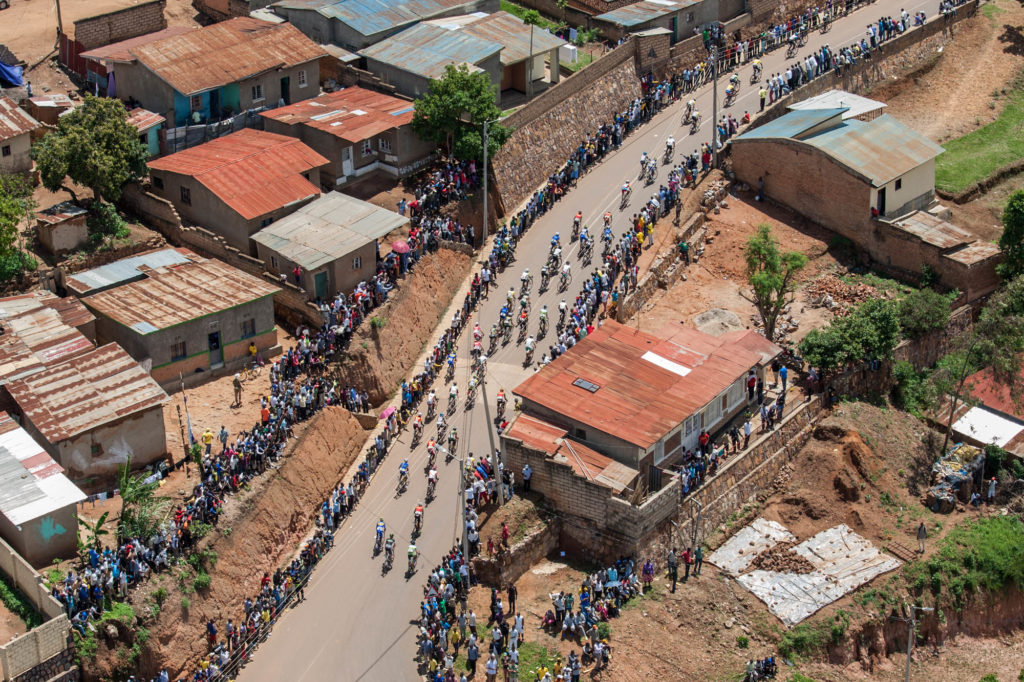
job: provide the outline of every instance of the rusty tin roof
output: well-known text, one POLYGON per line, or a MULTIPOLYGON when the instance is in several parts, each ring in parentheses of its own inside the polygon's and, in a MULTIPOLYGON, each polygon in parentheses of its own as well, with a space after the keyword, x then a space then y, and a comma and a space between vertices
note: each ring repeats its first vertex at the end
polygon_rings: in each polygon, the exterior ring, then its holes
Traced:
POLYGON ((131 50, 161 40, 198 30, 192 27, 178 26, 172 26, 162 30, 146 34, 89 50, 80 54, 81 58, 105 62, 134 62, 135 58, 131 50))
POLYGON ((412 121, 414 110, 413 103, 408 100, 354 86, 332 93, 325 94, 287 106, 261 112, 261 116, 289 125, 304 125, 321 130, 351 143, 357 143, 386 131, 406 125, 412 121))
POLYGON ((82 300, 95 313, 120 323, 141 335, 148 334, 273 295, 279 289, 261 279, 216 260, 196 257, 195 261, 143 270, 145 277, 94 294, 82 300))
POLYGON ((160 405, 169 399, 166 393, 134 359, 116 343, 111 343, 22 379, 10 382, 7 389, 26 417, 50 443, 56 443, 144 410, 160 405))
POLYGON ((329 161, 296 138, 250 129, 244 129, 237 132, 177 153, 149 162, 151 169, 192 176, 244 218, 250 220, 260 217, 291 203, 320 194, 320 190, 301 174, 325 164, 329 161))
POLYGON ((0 323, 4 332, 0 337, 0 384, 41 371, 50 365, 79 355, 92 349, 94 344, 75 328, 96 319, 74 298, 58 298, 51 293, 42 291, 0 299, 0 323))
POLYGON ((127 122, 132 125, 141 133, 145 132, 152 128, 167 121, 163 116, 142 108, 136 108, 128 112, 127 122))
POLYGON ((30 133, 42 125, 28 113, 22 109, 13 101, 7 97, 0 95, 0 142, 25 134, 30 133))
POLYGON ((268 71, 300 65, 327 55, 326 51, 290 24, 276 24, 246 17, 239 17, 129 49, 131 55, 175 89, 181 95, 190 96, 225 85, 238 82, 268 71))
POLYGON ((514 389, 514 393, 549 410, 645 449, 651 447, 687 418, 700 410, 744 376, 750 368, 781 352, 780 348, 755 334, 743 332, 715 337, 686 327, 666 328, 654 336, 610 321, 514 389))

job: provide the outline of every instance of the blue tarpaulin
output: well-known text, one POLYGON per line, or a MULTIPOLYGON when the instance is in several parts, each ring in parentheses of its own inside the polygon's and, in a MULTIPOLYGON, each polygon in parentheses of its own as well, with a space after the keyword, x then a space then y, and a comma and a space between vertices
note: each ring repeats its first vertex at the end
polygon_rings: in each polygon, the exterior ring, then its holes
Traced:
POLYGON ((0 85, 7 87, 23 86, 23 68, 19 66, 10 66, 0 62, 0 85))

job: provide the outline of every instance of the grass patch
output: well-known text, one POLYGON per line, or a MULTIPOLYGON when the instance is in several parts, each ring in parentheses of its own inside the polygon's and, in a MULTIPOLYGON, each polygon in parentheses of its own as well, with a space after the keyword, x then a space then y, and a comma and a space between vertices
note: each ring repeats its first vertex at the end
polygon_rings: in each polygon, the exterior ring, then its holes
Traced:
POLYGON ((5 575, 0 574, 0 600, 8 610, 17 615, 25 624, 29 630, 43 623, 43 618, 24 594, 11 583, 5 575))
POLYGON ((982 13, 988 18, 994 20, 998 15, 1006 12, 1007 10, 992 3, 988 3, 981 8, 982 13))
MULTIPOLYGON (((118 621, 124 628, 135 628, 136 613, 129 604, 122 602, 114 602, 109 610, 105 611, 98 620, 92 623, 93 628, 86 628, 84 637, 75 629, 75 645, 79 663, 94 657, 98 646, 97 639, 98 633, 103 630, 105 624, 111 621, 118 621)), ((140 627, 136 629, 136 641, 129 654, 122 654, 122 658, 126 657, 130 660, 125 661, 128 665, 132 665, 141 653, 141 647, 149 636, 148 630, 140 627)))
POLYGON ((594 59, 592 54, 588 52, 578 52, 578 57, 577 61, 573 63, 561 62, 561 65, 570 70, 571 72, 576 73, 592 63, 594 59))
MULTIPOLYGON (((530 9, 507 0, 500 0, 500 10, 508 13, 522 19, 524 14, 530 9)), ((540 23, 536 24, 538 28, 545 29, 553 33, 560 28, 563 24, 559 22, 549 19, 542 14, 540 23)))
POLYGON ((806 658, 822 650, 830 639, 830 629, 827 625, 803 623, 783 633, 778 645, 780 656, 787 659, 798 659, 806 658))
POLYGON ((938 551, 926 561, 917 561, 905 567, 903 575, 912 588, 919 591, 930 590, 936 598, 945 593, 959 613, 972 593, 980 591, 996 593, 1011 585, 1024 587, 1024 525, 1018 518, 1010 516, 998 516, 969 521, 953 529, 940 541, 938 551))
POLYGON ((542 665, 550 670, 551 666, 555 659, 555 654, 542 645, 530 642, 525 642, 520 645, 519 649, 520 663, 519 667, 521 679, 530 679, 535 677, 532 672, 542 665))
MULTIPOLYGON (((1024 135, 1021 130, 1024 125, 1024 79, 1018 77, 1005 97, 1003 110, 996 120, 962 137, 949 141, 944 146, 945 152, 936 159, 936 188, 955 194, 986 178, 1002 167, 1024 157, 1024 135)), ((986 10, 993 5, 986 5, 986 10)))

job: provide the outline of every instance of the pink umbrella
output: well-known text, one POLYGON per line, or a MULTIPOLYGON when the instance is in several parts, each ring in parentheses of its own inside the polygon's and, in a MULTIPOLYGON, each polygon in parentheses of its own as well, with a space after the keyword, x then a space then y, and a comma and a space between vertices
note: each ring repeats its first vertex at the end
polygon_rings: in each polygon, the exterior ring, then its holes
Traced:
POLYGON ((394 406, 390 406, 383 411, 380 416, 379 419, 383 420, 388 418, 397 411, 394 406))
POLYGON ((410 252, 410 246, 406 241, 402 240, 397 240, 392 245, 392 250, 396 253, 405 254, 410 252))

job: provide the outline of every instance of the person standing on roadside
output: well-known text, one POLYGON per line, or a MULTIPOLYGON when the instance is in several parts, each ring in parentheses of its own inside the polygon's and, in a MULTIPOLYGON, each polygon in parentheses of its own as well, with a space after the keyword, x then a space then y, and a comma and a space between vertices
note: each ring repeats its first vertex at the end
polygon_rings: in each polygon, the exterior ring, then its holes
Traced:
POLYGON ((675 594, 678 578, 678 568, 677 561, 678 563, 676 548, 672 547, 668 554, 667 561, 669 577, 672 582, 671 592, 675 594))
POLYGON ((923 554, 925 551, 925 541, 927 537, 927 530, 925 525, 923 521, 919 524, 916 535, 918 542, 919 547, 918 552, 923 554))

